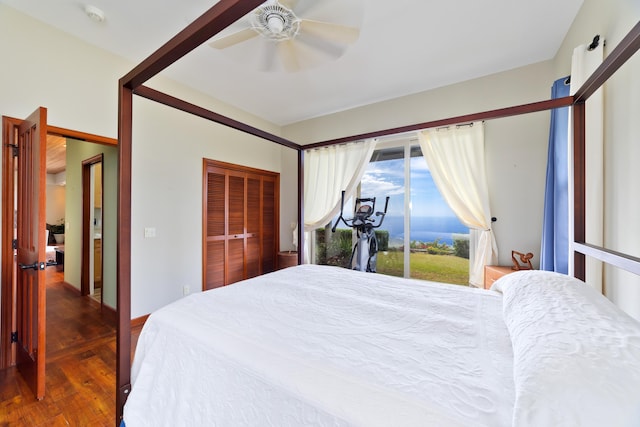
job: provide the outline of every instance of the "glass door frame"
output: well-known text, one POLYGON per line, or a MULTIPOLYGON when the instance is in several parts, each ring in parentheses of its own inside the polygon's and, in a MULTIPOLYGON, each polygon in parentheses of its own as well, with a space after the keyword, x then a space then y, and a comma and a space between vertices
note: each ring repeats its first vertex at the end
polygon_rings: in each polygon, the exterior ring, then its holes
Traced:
MULTIPOLYGON (((411 147, 418 144, 417 136, 415 132, 410 132, 383 138, 377 141, 374 151, 383 149, 398 148, 403 148, 404 185, 405 191, 404 196, 403 215, 404 221, 403 225, 404 229, 403 238, 403 277, 407 278, 411 278, 410 263, 410 244, 411 204, 411 147)), ((358 186, 358 197, 360 197, 360 186, 358 186)))

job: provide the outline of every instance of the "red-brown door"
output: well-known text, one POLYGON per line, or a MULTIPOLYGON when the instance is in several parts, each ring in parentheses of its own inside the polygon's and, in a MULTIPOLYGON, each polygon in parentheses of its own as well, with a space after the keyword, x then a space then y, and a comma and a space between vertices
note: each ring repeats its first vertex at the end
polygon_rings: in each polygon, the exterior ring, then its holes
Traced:
POLYGON ((46 109, 40 107, 20 125, 18 137, 17 218, 17 287, 16 291, 17 305, 17 364, 18 368, 38 399, 43 399, 45 392, 45 319, 46 293, 44 271, 46 266, 45 253, 46 248, 45 235, 46 155, 46 109))

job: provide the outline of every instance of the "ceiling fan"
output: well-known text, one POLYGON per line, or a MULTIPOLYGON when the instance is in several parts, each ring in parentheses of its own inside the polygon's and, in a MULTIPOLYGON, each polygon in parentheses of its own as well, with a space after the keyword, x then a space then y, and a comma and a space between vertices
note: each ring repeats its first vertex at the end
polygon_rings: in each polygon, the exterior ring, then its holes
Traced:
POLYGON ((360 0, 269 0, 230 27, 229 31, 208 44, 213 48, 223 50, 245 63, 258 60, 258 68, 264 71, 275 71, 279 69, 289 72, 296 72, 338 58, 343 55, 349 45, 357 41, 360 31, 358 27, 362 15, 360 0))

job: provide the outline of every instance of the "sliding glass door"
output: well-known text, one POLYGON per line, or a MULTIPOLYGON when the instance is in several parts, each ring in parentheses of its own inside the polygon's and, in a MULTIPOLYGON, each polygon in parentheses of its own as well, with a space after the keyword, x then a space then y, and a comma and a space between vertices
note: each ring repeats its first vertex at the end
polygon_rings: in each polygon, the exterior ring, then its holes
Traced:
MULTIPOLYGON (((388 211, 380 227, 376 229, 378 244, 377 273, 457 284, 468 284, 468 258, 469 230, 458 220, 440 194, 435 185, 416 139, 410 136, 379 142, 358 188, 357 198, 376 198, 375 211, 384 211, 385 197, 389 197, 388 211)), ((339 225, 335 233, 330 231, 337 217, 333 222, 315 234, 317 263, 336 265, 349 268, 349 259, 356 240, 355 233, 343 224, 339 225)), ((351 218, 354 212, 353 199, 345 201, 344 217, 351 218)), ((375 223, 379 223, 379 217, 373 216, 375 223)))

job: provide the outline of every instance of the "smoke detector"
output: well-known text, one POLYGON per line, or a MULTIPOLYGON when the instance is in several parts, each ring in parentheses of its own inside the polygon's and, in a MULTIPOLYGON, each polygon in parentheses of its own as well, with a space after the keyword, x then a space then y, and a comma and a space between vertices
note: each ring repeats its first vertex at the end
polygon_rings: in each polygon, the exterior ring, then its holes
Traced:
POLYGON ((104 12, 100 9, 94 6, 90 5, 85 5, 84 10, 87 16, 93 21, 99 23, 103 22, 105 18, 104 12))

